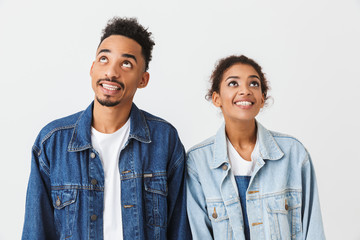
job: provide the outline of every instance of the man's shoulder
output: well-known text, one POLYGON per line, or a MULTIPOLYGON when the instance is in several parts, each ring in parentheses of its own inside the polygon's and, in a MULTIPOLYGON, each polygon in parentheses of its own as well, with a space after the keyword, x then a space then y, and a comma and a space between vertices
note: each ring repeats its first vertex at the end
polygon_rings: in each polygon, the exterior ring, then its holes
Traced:
POLYGON ((38 138, 42 142, 44 141, 57 131, 66 130, 72 130, 75 126, 80 117, 83 113, 85 111, 81 111, 76 113, 75 113, 52 121, 43 127, 40 132, 38 138))
POLYGON ((170 123, 166 120, 160 117, 154 115, 144 110, 139 109, 140 111, 143 115, 146 121, 150 126, 151 127, 166 127, 171 129, 175 129, 175 127, 170 123))

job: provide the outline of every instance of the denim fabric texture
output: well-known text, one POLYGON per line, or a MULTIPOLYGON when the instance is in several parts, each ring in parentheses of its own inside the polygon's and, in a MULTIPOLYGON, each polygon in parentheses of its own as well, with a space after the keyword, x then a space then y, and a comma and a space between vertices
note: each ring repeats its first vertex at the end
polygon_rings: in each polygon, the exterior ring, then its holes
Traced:
MULTIPOLYGON (((103 240, 103 225, 104 173, 98 153, 94 150, 91 144, 91 128, 93 103, 86 110, 64 118, 53 121, 41 130, 33 146, 31 168, 26 201, 26 211, 22 239, 41 240, 57 239, 78 240, 90 239, 95 240, 103 240)), ((175 128, 165 121, 139 109, 133 103, 130 115, 130 133, 129 138, 121 152, 119 162, 119 167, 121 182, 121 192, 123 235, 125 240, 144 239, 191 239, 186 212, 185 166, 185 151, 175 128)))
POLYGON ((251 177, 249 176, 235 176, 235 180, 236 182, 240 200, 241 208, 243 214, 244 228, 245 239, 248 240, 250 240, 250 231, 248 219, 247 215, 246 204, 246 194, 250 181, 251 177))
MULTIPOLYGON (((246 203, 251 239, 262 240, 282 240, 286 239, 299 240, 321 240, 325 239, 315 175, 311 159, 303 145, 296 139, 290 136, 270 131, 257 122, 257 140, 259 144, 258 152, 252 153, 252 159, 256 164, 246 194, 246 203)), ((227 239, 244 240, 244 220, 235 179, 227 155, 225 125, 223 125, 215 136, 195 146, 188 151, 187 158, 187 208, 193 239, 210 239, 223 240, 227 239)))

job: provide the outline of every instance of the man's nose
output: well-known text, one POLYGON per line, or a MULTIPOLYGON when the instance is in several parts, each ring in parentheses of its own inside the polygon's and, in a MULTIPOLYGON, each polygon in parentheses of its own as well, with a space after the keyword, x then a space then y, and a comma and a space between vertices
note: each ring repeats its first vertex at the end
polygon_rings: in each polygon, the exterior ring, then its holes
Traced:
POLYGON ((114 79, 116 79, 120 77, 120 67, 115 64, 111 64, 113 65, 109 65, 109 66, 106 70, 105 75, 110 79, 116 78, 114 79))

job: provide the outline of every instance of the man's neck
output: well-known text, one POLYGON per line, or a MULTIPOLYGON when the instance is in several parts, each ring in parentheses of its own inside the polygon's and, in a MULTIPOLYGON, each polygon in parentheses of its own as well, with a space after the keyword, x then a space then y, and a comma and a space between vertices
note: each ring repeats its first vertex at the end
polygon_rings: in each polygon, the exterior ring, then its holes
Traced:
POLYGON ((109 107, 103 106, 95 99, 94 103, 93 116, 92 125, 97 131, 108 134, 116 132, 119 129, 126 123, 129 117, 132 104, 123 105, 119 104, 113 107, 109 107))

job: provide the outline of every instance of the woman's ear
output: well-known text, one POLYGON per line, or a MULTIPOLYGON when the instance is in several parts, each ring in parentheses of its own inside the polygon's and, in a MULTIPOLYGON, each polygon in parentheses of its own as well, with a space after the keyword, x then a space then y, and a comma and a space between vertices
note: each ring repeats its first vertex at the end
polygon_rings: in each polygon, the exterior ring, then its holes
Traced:
POLYGON ((261 104, 261 108, 263 108, 265 103, 265 97, 266 99, 265 94, 262 94, 261 104))
POLYGON ((217 107, 221 107, 222 106, 221 101, 221 99, 219 93, 218 93, 214 91, 212 95, 212 100, 213 104, 217 107))

